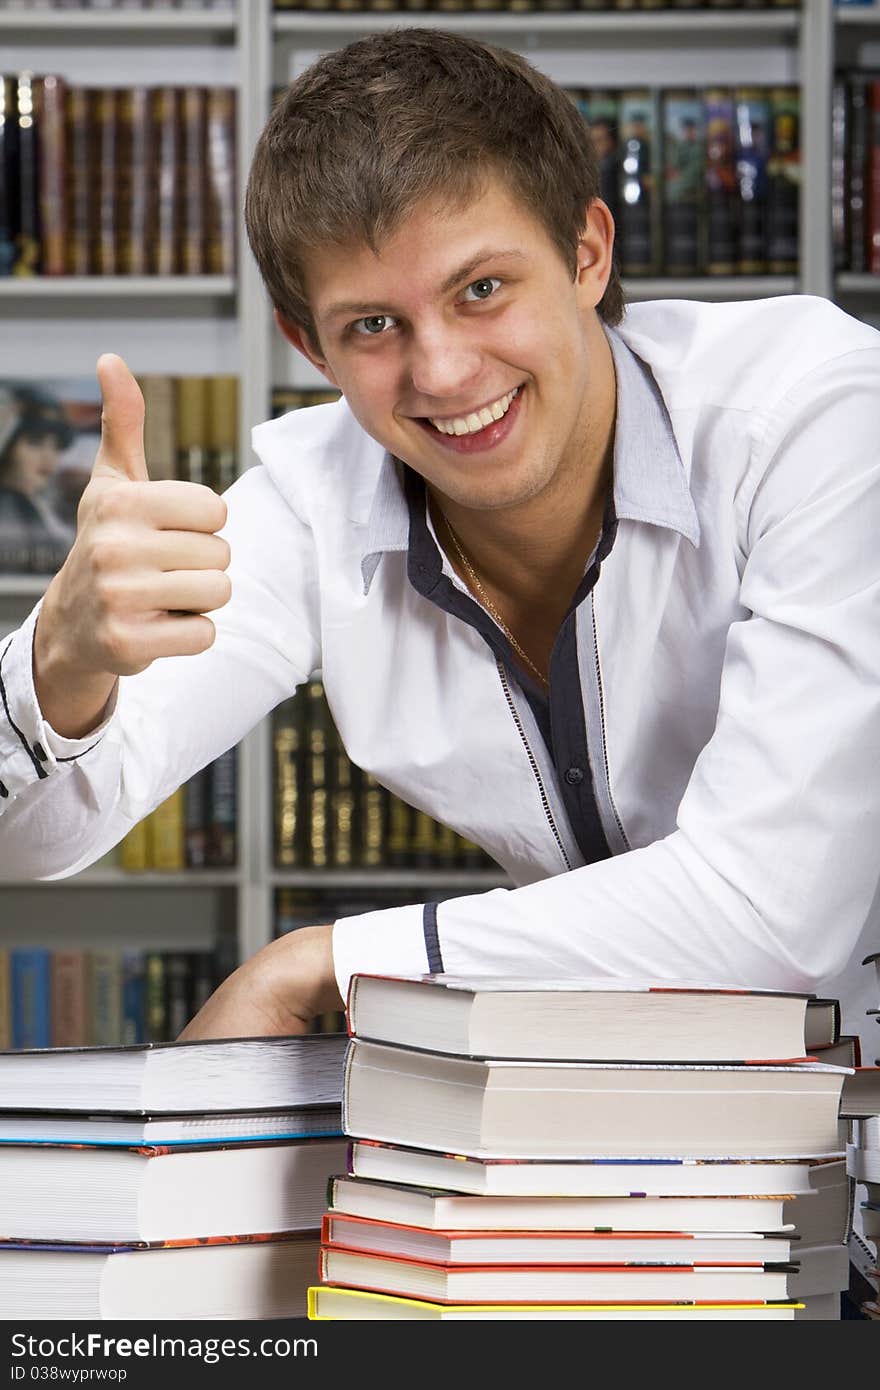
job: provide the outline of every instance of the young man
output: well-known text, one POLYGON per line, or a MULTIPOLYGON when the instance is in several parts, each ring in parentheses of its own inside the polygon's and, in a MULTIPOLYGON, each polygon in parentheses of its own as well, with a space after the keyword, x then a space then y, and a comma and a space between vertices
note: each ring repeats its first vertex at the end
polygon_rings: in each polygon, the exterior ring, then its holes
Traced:
POLYGON ((534 976, 620 976, 845 993, 847 1028, 864 1026, 871 913, 880 862, 879 334, 821 300, 799 297, 719 306, 681 301, 623 307, 612 254, 614 232, 581 118, 565 95, 516 56, 426 29, 375 36, 324 57, 292 85, 267 124, 252 165, 246 208, 250 238, 284 333, 343 393, 344 400, 258 426, 253 437, 260 460, 220 500, 198 485, 147 481, 137 387, 119 358, 101 359, 105 430, 71 555, 37 610, 0 651, 0 861, 18 873, 60 877, 93 862, 178 784, 245 734, 318 666, 349 755, 394 791, 485 847, 520 886, 440 903, 380 911, 291 934, 259 952, 220 987, 184 1036, 293 1031, 344 997, 352 971, 480 973, 534 976))

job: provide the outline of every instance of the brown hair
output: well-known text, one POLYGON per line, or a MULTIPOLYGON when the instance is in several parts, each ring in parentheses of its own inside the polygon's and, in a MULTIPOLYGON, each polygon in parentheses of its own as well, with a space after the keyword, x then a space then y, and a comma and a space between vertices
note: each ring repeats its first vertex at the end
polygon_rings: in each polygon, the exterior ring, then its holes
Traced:
MULTIPOLYGON (((441 193, 461 208, 478 195, 488 175, 496 172, 541 222, 575 278, 576 250, 586 208, 599 194, 598 168, 584 119, 566 93, 517 54, 466 37, 432 29, 403 28, 365 38, 322 56, 288 87, 274 109, 257 143, 248 181, 244 212, 250 244, 274 305, 317 344, 318 338, 305 290, 302 256, 307 249, 360 242, 376 252, 384 239, 424 198, 441 193)), ((619 323, 625 308, 616 262, 597 312, 608 325, 619 323)))

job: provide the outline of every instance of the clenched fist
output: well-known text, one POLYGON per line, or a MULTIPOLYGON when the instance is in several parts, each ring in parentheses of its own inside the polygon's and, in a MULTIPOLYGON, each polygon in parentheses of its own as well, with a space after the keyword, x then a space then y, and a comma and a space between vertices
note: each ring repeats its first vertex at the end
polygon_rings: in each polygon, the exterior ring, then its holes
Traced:
POLYGON ((103 402, 101 445, 77 511, 77 536, 66 561, 48 588, 38 620, 34 646, 34 672, 37 696, 44 716, 58 732, 69 737, 83 736, 99 722, 119 676, 139 673, 159 657, 202 653, 213 644, 216 629, 206 614, 225 605, 231 596, 229 544, 215 534, 226 524, 226 503, 205 485, 175 480, 150 481, 143 443, 144 402, 139 387, 122 358, 105 353, 96 364, 103 402))

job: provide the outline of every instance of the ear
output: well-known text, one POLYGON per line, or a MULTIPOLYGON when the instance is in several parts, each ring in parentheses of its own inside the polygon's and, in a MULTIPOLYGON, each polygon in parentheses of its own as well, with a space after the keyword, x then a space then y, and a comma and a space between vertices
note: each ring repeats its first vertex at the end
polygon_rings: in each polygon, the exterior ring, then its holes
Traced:
POLYGON ((595 198, 586 208, 584 227, 578 241, 577 252, 578 268, 576 282, 579 300, 582 306, 596 308, 604 293, 611 273, 615 231, 613 218, 607 205, 600 198, 595 198))
POLYGON ((338 390, 338 383, 329 368, 320 351, 320 345, 312 341, 303 328, 289 320, 276 308, 274 312, 275 323, 284 338, 314 366, 338 390))

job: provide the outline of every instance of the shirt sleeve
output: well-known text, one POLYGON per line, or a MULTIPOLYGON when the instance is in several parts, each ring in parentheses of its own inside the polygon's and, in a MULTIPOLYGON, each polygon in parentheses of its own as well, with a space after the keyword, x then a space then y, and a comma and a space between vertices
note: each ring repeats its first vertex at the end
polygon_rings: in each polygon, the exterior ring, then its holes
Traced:
POLYGON ((809 991, 845 968, 872 909, 880 868, 880 352, 869 349, 851 353, 815 371, 756 421, 743 524, 742 602, 750 615, 728 629, 716 729, 698 758, 678 810, 675 831, 653 844, 520 888, 456 898, 438 904, 435 927, 410 907, 337 922, 333 936, 343 998, 351 971, 388 970, 396 932, 401 960, 410 960, 417 944, 449 973, 531 976, 632 976, 809 991))
POLYGON ((231 544, 231 602, 211 614, 217 632, 213 647, 200 655, 159 659, 139 675, 121 678, 115 707, 102 725, 82 740, 64 740, 43 721, 32 683, 32 650, 39 605, 16 633, 0 642, 0 877, 57 878, 76 873, 102 856, 179 785, 238 741, 320 665, 319 604, 313 533, 280 495, 264 466, 248 470, 225 494, 229 514, 222 534, 231 544))

